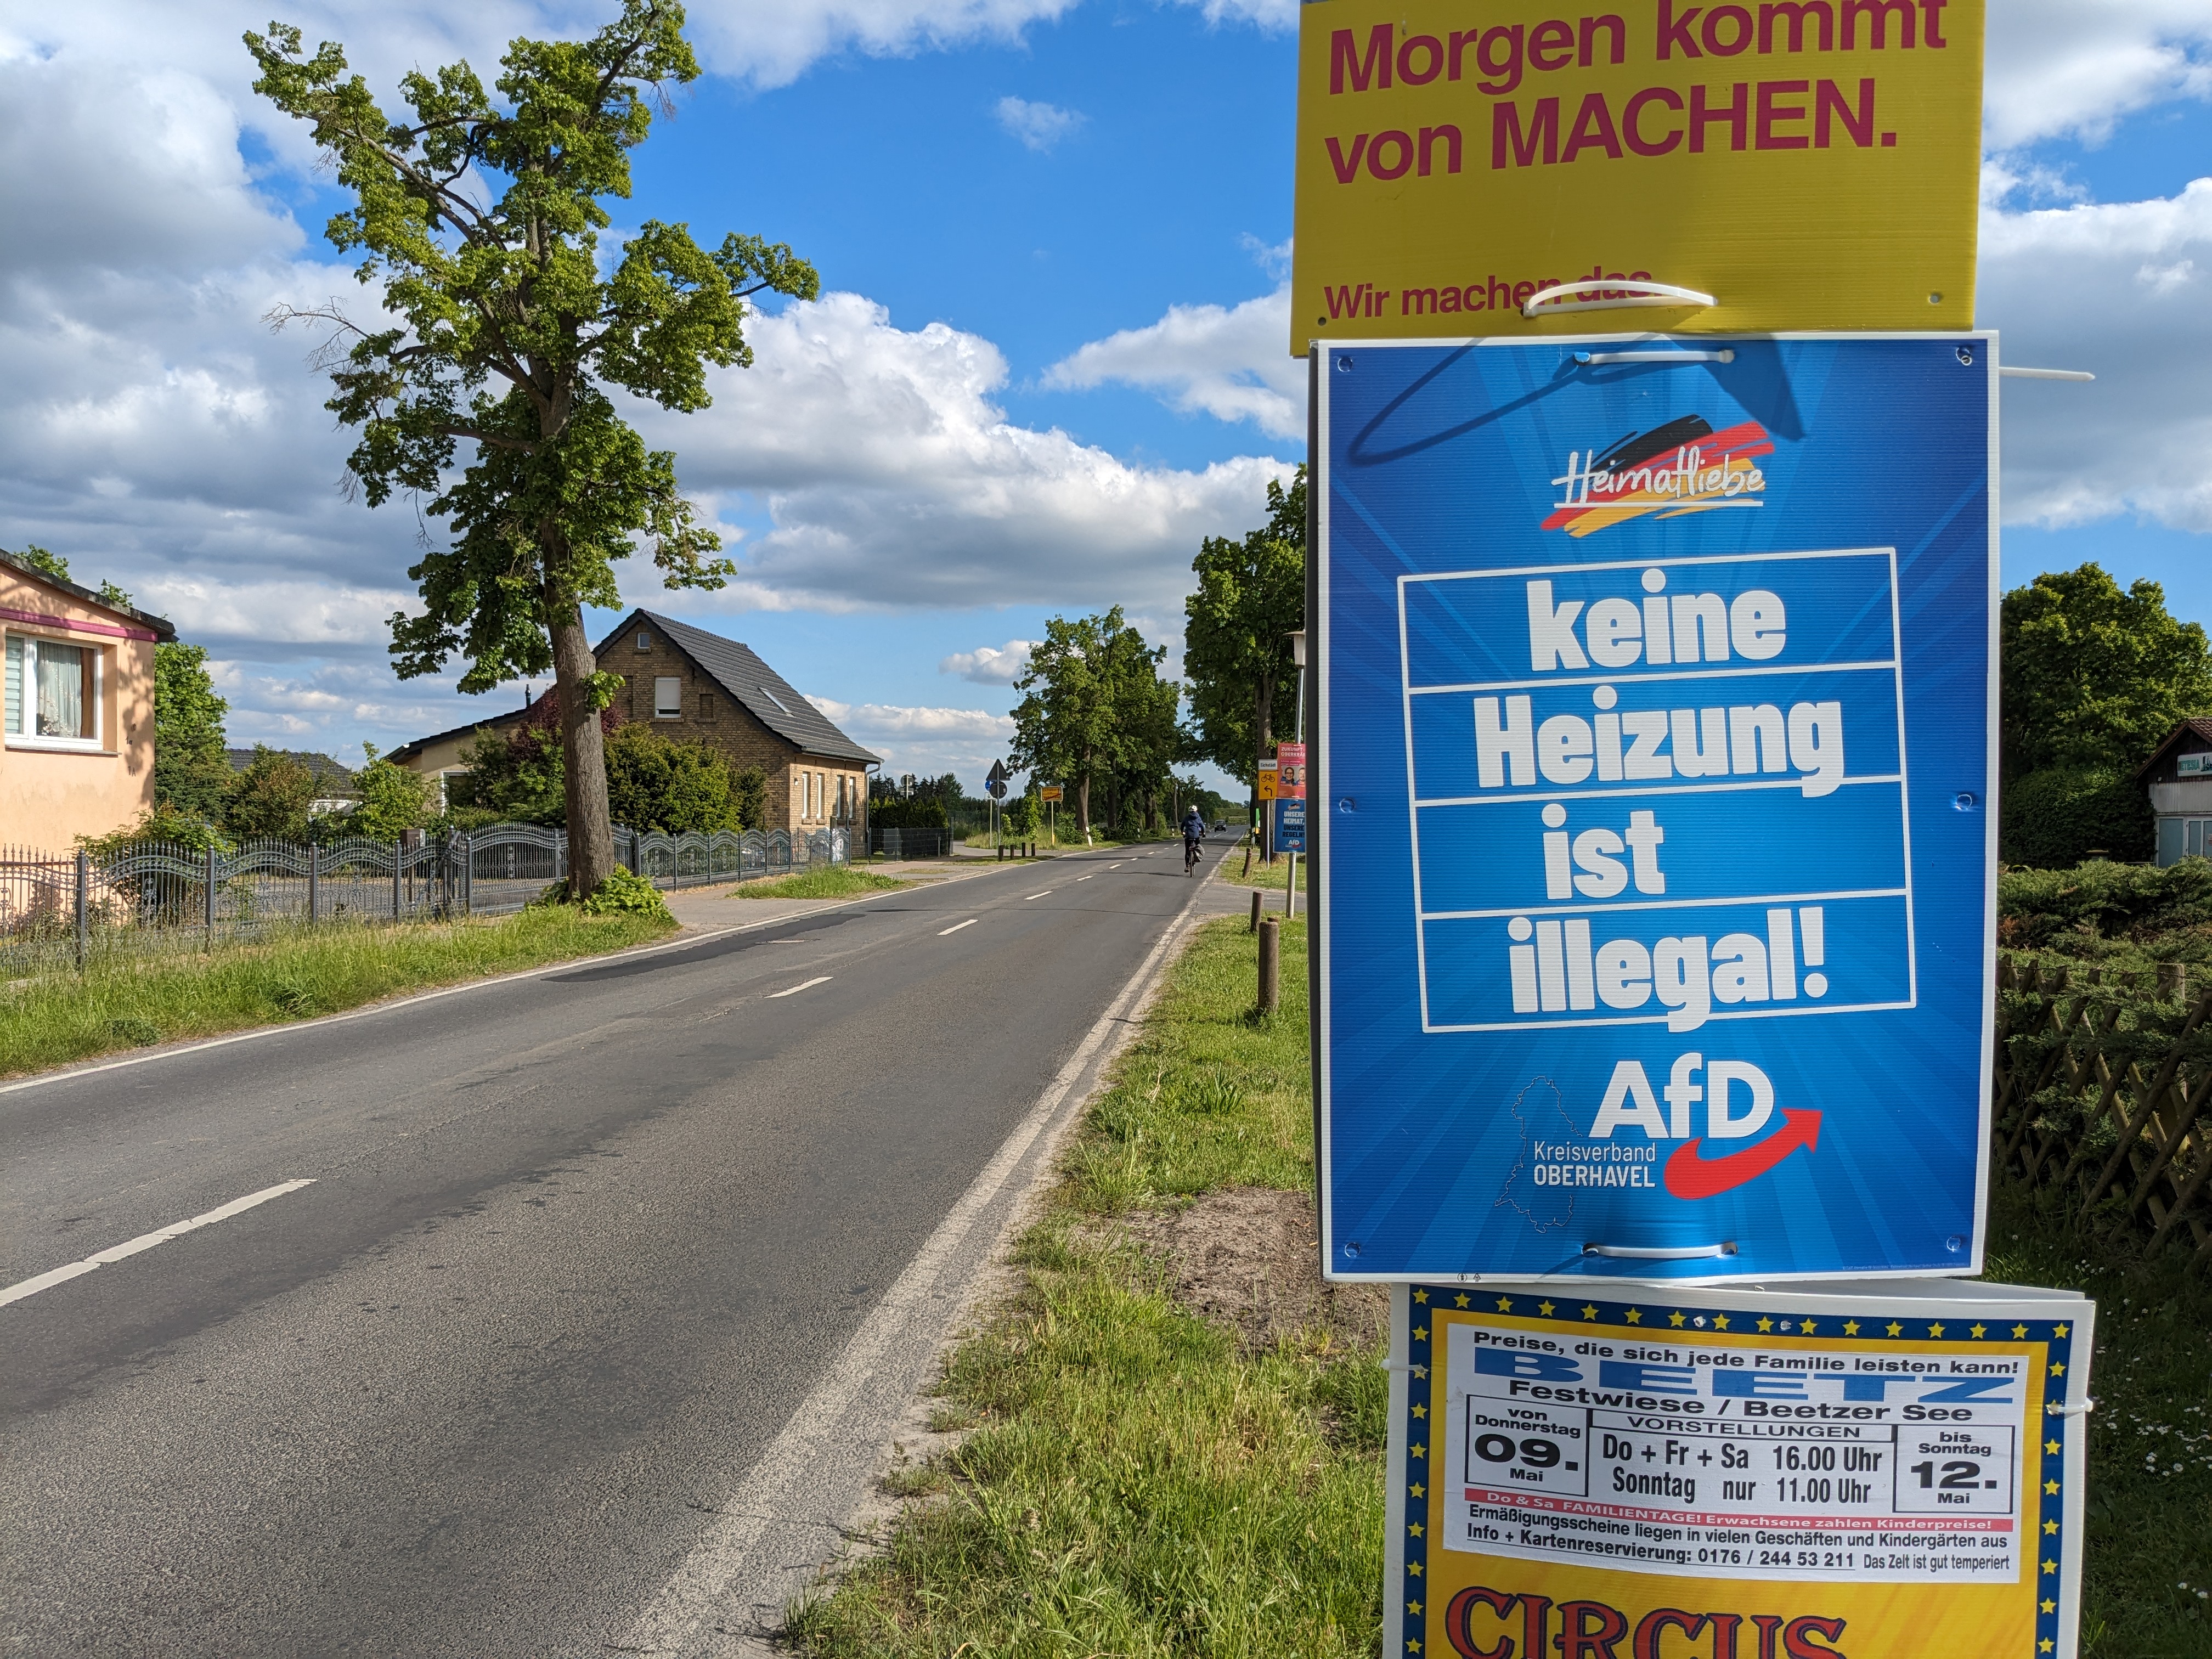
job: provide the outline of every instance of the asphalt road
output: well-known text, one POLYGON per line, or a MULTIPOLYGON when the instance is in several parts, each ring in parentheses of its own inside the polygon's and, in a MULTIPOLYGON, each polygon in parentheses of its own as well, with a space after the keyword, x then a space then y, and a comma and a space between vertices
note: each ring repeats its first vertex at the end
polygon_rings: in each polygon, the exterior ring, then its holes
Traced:
MULTIPOLYGON (((289 1181, 312 1183, 0 1307, 0 1650, 44 1655, 553 1655, 618 1649, 710 1531, 837 1352, 1045 1091, 1194 894, 1174 848, 1146 857, 1091 854, 1006 869, 635 957, 551 969, 507 982, 0 1094, 0 1287, 10 1286, 289 1181)), ((866 1474, 823 1470, 824 1503, 866 1474)), ((1212 884, 1207 908, 1240 899, 1212 884)))

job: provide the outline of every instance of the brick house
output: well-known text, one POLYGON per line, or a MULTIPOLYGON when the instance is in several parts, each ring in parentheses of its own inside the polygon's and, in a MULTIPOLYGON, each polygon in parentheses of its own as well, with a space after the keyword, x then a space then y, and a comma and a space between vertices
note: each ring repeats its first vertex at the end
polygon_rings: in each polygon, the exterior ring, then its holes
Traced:
MULTIPOLYGON (((595 650, 597 667, 626 680, 611 706, 621 720, 650 724, 672 736, 717 747, 741 767, 760 767, 767 776, 767 827, 805 831, 861 823, 867 770, 881 758, 856 744, 745 645, 641 608, 632 612, 595 650)), ((465 750, 482 726, 502 727, 521 717, 516 710, 401 746, 390 754, 391 761, 433 777, 461 769, 465 750)))

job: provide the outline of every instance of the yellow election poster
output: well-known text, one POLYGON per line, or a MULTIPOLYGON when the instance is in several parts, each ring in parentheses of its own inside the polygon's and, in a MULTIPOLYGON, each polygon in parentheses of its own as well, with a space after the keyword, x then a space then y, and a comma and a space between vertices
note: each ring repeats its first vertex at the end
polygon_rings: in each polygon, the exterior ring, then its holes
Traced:
POLYGON ((2076 1649, 2086 1401, 2094 1305, 2068 1292, 1946 1281, 1828 1282, 1788 1290, 1470 1282, 1394 1286, 1392 1403, 1384 1652, 1432 1659, 2066 1659, 2076 1649))
POLYGON ((1589 331, 1588 310, 1632 298, 1662 305, 1610 315, 1668 331, 1961 329, 1972 327, 1984 25, 1983 0, 1762 0, 1714 4, 1657 0, 1561 9, 1548 0, 1501 0, 1476 10, 1443 0, 1321 0, 1302 6, 1291 353, 1304 356, 1310 341, 1589 331), (1585 282, 1528 319, 1521 307, 1540 291, 1585 282), (1715 303, 1616 286, 1657 283, 1715 303))

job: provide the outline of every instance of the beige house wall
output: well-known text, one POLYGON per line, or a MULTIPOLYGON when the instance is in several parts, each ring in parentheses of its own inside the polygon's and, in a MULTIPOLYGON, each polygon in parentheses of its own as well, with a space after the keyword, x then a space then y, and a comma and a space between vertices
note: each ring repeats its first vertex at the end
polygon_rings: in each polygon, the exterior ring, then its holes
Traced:
POLYGON ((0 748, 0 844, 61 852, 70 850, 77 836, 106 835, 134 823, 154 802, 154 637, 151 630, 118 613, 43 584, 6 564, 0 564, 0 641, 7 635, 47 639, 97 653, 98 736, 92 748, 42 749, 34 738, 7 733, 0 748))

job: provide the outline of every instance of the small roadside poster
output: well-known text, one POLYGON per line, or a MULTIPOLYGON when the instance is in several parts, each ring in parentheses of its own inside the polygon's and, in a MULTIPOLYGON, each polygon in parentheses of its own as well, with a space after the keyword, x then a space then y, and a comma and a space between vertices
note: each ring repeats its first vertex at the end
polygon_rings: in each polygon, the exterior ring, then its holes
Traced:
POLYGON ((1505 1273, 1763 1279, 1858 1273, 1974 1273, 1981 1266, 1994 989, 1994 337, 1802 337, 1624 348, 1616 341, 1337 345, 1321 363, 1317 795, 1333 805, 1310 826, 1324 889, 1317 1016, 1326 1268, 1339 1278, 1505 1273))
POLYGON ((1290 799, 1279 796, 1274 803, 1274 850, 1279 854, 1304 854, 1308 851, 1306 833, 1307 804, 1303 799, 1290 799))
POLYGON ((1705 1653, 1790 1659, 1861 1654, 1942 1655, 1947 1659, 2039 1659, 2075 1652, 2083 1522, 2084 1428, 2095 1307, 2071 1293, 2002 1285, 1831 1282, 1785 1292, 1616 1285, 1587 1297, 1570 1285, 1488 1282, 1399 1285, 1394 1293, 1385 1654, 1462 1656, 1705 1653))

